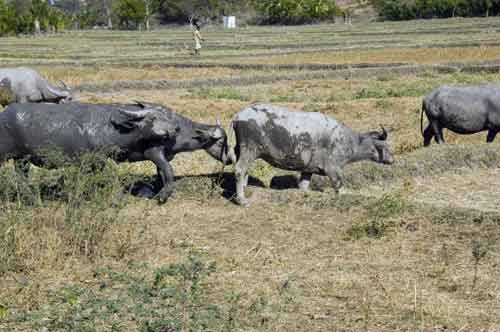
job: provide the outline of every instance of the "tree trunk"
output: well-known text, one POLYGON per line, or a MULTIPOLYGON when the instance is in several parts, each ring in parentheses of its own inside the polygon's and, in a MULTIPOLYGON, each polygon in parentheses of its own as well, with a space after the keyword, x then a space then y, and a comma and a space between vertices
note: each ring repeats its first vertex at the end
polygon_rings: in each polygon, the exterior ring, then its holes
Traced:
POLYGON ((107 20, 107 25, 108 29, 112 29, 113 28, 111 15, 111 11, 109 3, 109 1, 105 0, 104 1, 104 2, 107 20))
POLYGON ((145 30, 148 31, 150 30, 150 16, 149 1, 147 0, 145 2, 146 17, 145 18, 145 30))
POLYGON ((35 18, 34 23, 34 30, 35 34, 40 34, 41 31, 40 26, 40 22, 38 18, 39 17, 35 18))

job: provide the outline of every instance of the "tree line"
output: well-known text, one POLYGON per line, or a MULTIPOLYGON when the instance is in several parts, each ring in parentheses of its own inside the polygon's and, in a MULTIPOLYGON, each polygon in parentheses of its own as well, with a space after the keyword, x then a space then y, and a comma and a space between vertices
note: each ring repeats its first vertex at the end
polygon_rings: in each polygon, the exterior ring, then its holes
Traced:
POLYGON ((328 20, 332 20, 335 15, 341 15, 341 11, 334 0, 84 0, 0 0, 0 35, 60 31, 64 29, 86 29, 98 26, 119 29, 149 29, 152 17, 162 23, 180 23, 184 24, 195 17, 202 22, 220 20, 221 16, 242 14, 257 24, 297 24, 310 23, 328 20))
POLYGON ((382 19, 391 20, 405 20, 416 19, 439 18, 449 18, 457 16, 463 17, 492 16, 500 14, 500 0, 373 0, 372 2, 377 10, 382 19))
MULTIPOLYGON (((117 29, 149 29, 152 17, 161 23, 178 23, 185 24, 195 17, 202 22, 218 21, 223 15, 233 15, 249 17, 252 24, 300 24, 324 21, 333 21, 335 17, 343 15, 344 11, 339 8, 334 0, 0 0, 0 35, 18 34, 38 32, 57 32, 67 29, 86 29, 98 26, 117 29)), ((391 20, 404 20, 424 18, 444 18, 458 16, 466 17, 499 15, 500 11, 500 0, 370 0, 382 19, 391 20)))

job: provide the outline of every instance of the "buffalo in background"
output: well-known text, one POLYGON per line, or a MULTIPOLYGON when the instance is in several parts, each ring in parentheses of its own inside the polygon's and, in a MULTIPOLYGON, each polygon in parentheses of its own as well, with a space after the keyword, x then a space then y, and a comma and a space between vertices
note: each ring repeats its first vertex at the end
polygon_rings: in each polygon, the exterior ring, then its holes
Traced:
POLYGON ((55 103, 67 102, 72 100, 73 96, 70 88, 63 82, 61 87, 56 87, 51 84, 37 72, 31 68, 21 67, 16 68, 0 68, 0 105, 5 106, 11 103, 25 103, 29 102, 36 103, 44 102, 55 103), (4 93, 9 98, 2 98, 4 93))
POLYGON ((441 86, 426 95, 423 101, 421 116, 421 130, 424 140, 424 146, 428 146, 433 137, 438 144, 444 143, 443 130, 445 128, 460 134, 472 134, 484 131, 488 131, 486 142, 492 142, 497 134, 500 130, 500 85, 491 85, 465 86, 441 86), (430 124, 423 130, 423 112, 427 117, 430 124))

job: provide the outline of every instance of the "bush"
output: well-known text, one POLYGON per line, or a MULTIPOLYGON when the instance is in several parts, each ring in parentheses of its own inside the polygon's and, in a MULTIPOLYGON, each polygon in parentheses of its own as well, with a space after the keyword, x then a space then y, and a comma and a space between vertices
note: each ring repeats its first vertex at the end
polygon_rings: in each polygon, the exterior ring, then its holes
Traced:
POLYGON ((0 0, 0 36, 6 35, 15 32, 15 14, 11 7, 6 4, 5 0, 0 0))
POLYGON ((195 17, 202 20, 200 21, 220 20, 222 16, 251 11, 253 0, 240 0, 236 1, 232 0, 150 0, 152 3, 152 7, 159 13, 162 20, 168 22, 187 23, 191 17, 195 17))
POLYGON ((105 237, 114 223, 118 220, 118 214, 125 201, 122 188, 132 180, 120 175, 117 166, 100 153, 88 153, 75 160, 62 160, 57 157, 57 152, 47 156, 53 165, 63 166, 55 170, 35 169, 26 174, 17 172, 11 167, 5 166, 0 169, 0 275, 6 272, 32 269, 34 262, 41 262, 43 257, 58 260, 69 256, 86 258, 91 260, 101 256, 106 245, 105 237))
POLYGON ((301 1, 297 0, 261 0, 256 2, 256 8, 262 17, 262 22, 270 24, 298 24, 309 23, 331 19, 334 15, 338 15, 340 11, 333 0, 305 0, 301 1))
POLYGON ((146 9, 145 2, 141 0, 116 0, 114 7, 114 11, 117 16, 119 23, 119 27, 127 29, 135 29, 139 27, 141 23, 145 21, 146 17, 146 9))
POLYGON ((7 2, 4 0, 0 0, 0 36, 8 35, 18 33, 25 33, 23 34, 33 33, 35 29, 35 20, 38 19, 41 31, 47 32, 51 31, 50 27, 53 27, 57 31, 62 31, 68 18, 63 11, 48 5, 48 3, 40 0, 34 0, 25 4, 20 4, 14 1, 12 2, 7 2))
POLYGON ((485 16, 498 15, 500 12, 500 0, 409 0, 374 0, 373 2, 381 17, 388 20, 403 20, 427 18, 447 18, 457 16, 471 17, 478 16, 485 16))

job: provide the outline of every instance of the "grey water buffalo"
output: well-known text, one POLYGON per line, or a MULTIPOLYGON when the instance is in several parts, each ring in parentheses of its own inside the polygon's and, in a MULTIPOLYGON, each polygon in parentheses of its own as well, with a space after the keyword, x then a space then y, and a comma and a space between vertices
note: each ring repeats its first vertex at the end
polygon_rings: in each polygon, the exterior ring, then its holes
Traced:
MULTIPOLYGON (((58 87, 51 85, 49 82, 33 69, 24 67, 20 67, 16 68, 0 68, 0 81, 8 82, 13 95, 13 102, 21 103, 32 102, 51 102, 56 103, 69 101, 73 99, 71 89, 62 82, 62 86, 58 87)), ((3 106, 7 105, 4 100, 0 100, 3 106)))
POLYGON ((227 160, 227 141, 225 133, 220 126, 213 126, 198 124, 187 119, 162 106, 143 103, 129 104, 89 104, 81 103, 53 104, 15 103, 8 106, 4 112, 0 113, 0 164, 8 159, 30 162, 38 166, 51 167, 45 163, 41 152, 52 149, 61 151, 64 156, 72 157, 87 151, 113 151, 109 156, 118 162, 151 160, 157 167, 159 177, 163 185, 158 195, 160 202, 165 202, 172 192, 174 175, 169 161, 175 153, 202 148, 219 160, 227 160))
POLYGON ((443 129, 445 128, 460 134, 471 134, 483 131, 488 131, 487 138, 487 142, 492 142, 497 134, 500 130, 500 85, 478 85, 476 86, 441 86, 426 95, 423 101, 421 116, 421 130, 424 140, 424 146, 428 146, 433 137, 438 144, 444 143, 443 134, 443 129), (424 111, 430 124, 423 131, 423 115, 424 111))
POLYGON ((326 175, 330 178, 332 185, 337 192, 343 186, 342 169, 346 164, 363 160, 371 160, 378 163, 389 164, 393 163, 393 157, 388 145, 384 142, 387 138, 387 133, 384 129, 380 132, 358 133, 346 127, 332 118, 320 113, 301 112, 266 104, 255 104, 245 108, 233 117, 233 127, 236 138, 236 145, 229 155, 232 161, 236 163, 235 168, 237 184, 237 204, 248 205, 244 192, 248 179, 247 172, 252 162, 259 158, 278 168, 300 172, 301 176, 299 184, 300 189, 308 190, 309 185, 312 174, 326 175))

